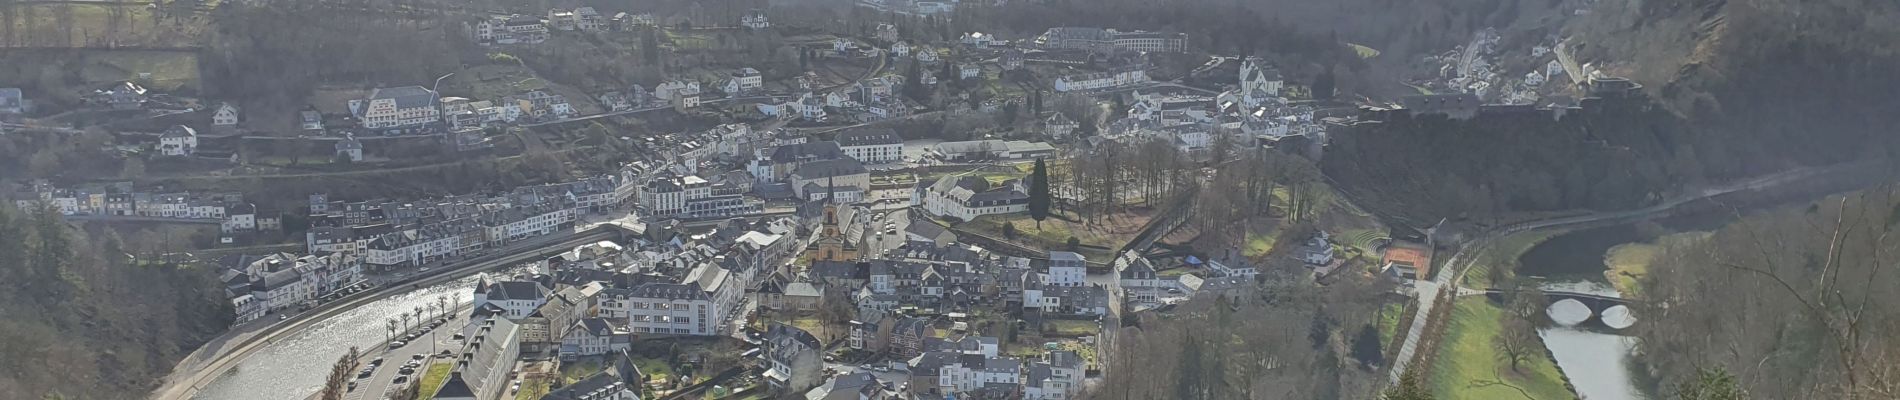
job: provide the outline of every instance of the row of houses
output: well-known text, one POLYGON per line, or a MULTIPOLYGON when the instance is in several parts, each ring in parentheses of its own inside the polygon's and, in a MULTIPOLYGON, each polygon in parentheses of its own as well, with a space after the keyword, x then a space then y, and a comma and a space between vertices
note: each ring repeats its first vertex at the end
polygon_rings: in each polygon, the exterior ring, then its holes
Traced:
POLYGON ((42 180, 26 183, 11 195, 16 207, 23 210, 34 210, 47 206, 64 216, 133 217, 209 221, 216 221, 225 233, 280 229, 281 218, 274 216, 260 216, 255 206, 245 200, 240 193, 201 193, 181 192, 155 193, 137 189, 129 182, 88 185, 72 188, 60 188, 42 180))
POLYGON ((219 259, 220 281, 224 287, 226 297, 232 304, 238 323, 259 319, 266 314, 305 305, 318 298, 362 281, 362 264, 360 258, 344 254, 314 255, 295 255, 287 253, 275 253, 262 256, 232 255, 219 259))
POLYGON ((447 257, 469 254, 568 229, 582 214, 604 212, 628 201, 634 190, 621 184, 626 181, 619 176, 602 176, 563 183, 522 187, 506 193, 492 196, 463 196, 407 202, 373 201, 350 202, 332 201, 322 194, 312 195, 310 203, 312 227, 305 233, 308 252, 315 254, 338 252, 357 254, 372 268, 418 265, 447 257))

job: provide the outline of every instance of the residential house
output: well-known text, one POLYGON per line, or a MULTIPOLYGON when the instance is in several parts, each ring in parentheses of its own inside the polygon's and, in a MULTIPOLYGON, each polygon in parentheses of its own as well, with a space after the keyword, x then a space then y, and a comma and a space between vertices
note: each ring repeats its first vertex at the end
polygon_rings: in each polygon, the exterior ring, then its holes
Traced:
POLYGON ((299 113, 300 126, 302 130, 320 132, 325 129, 322 119, 322 115, 319 111, 312 109, 307 109, 299 113))
POLYGON ((1297 257, 1307 264, 1317 266, 1331 264, 1334 260, 1334 252, 1332 244, 1328 235, 1323 231, 1317 231, 1314 236, 1308 239, 1299 250, 1297 257))
POLYGON ((911 390, 915 393, 938 395, 965 393, 997 387, 1005 387, 1011 392, 1021 383, 1022 365, 1020 360, 1008 357, 992 357, 983 355, 944 351, 928 353, 912 358, 910 362, 911 390))
POLYGON ((1141 84, 1149 80, 1145 69, 1132 65, 1114 67, 1107 71, 1077 74, 1058 77, 1053 81, 1053 88, 1058 92, 1085 91, 1097 90, 1141 84))
POLYGON ((584 357, 601 356, 631 348, 631 334, 623 328, 616 326, 607 318, 585 318, 574 323, 562 340, 559 355, 564 360, 572 360, 584 357))
POLYGON ((899 34, 898 30, 894 25, 886 23, 879 23, 875 29, 875 37, 879 40, 885 42, 899 42, 899 34))
POLYGON ((1160 293, 1173 285, 1161 279, 1151 261, 1131 249, 1115 260, 1114 264, 1118 277, 1117 285, 1121 295, 1129 303, 1139 305, 1158 305, 1160 293))
POLYGON ((912 52, 912 46, 904 41, 896 41, 889 46, 889 51, 893 57, 909 57, 912 52))
POLYGON ((746 67, 734 72, 730 74, 730 78, 727 83, 723 88, 728 94, 733 95, 758 91, 763 87, 762 74, 754 68, 746 67))
POLYGON ((555 30, 568 31, 578 30, 579 22, 578 16, 572 10, 550 9, 547 15, 547 24, 555 30))
POLYGON ((1006 71, 1013 71, 1021 68, 1026 60, 1025 54, 1019 49, 1014 48, 1010 48, 1003 51, 999 58, 999 66, 1006 71))
POLYGON ((1080 254, 1064 251, 1048 251, 1049 262, 1047 268, 1047 276, 1043 281, 1045 285, 1053 287, 1081 287, 1086 285, 1085 279, 1087 262, 1085 257, 1080 254))
POLYGON ((20 114, 26 112, 26 101, 20 88, 0 88, 0 114, 20 114))
POLYGON ((936 330, 930 317, 898 317, 891 331, 889 344, 891 353, 896 357, 903 359, 913 358, 923 353, 926 339, 935 337, 936 330))
POLYGON ((991 35, 980 32, 969 32, 962 35, 958 41, 965 46, 978 47, 987 47, 994 39, 991 35))
POLYGON ((829 381, 804 393, 804 400, 883 400, 896 398, 884 389, 885 384, 873 374, 868 372, 859 372, 835 377, 829 381))
POLYGON ((549 301, 551 290, 535 281, 508 281, 490 282, 485 275, 478 280, 471 305, 477 309, 492 307, 498 310, 497 315, 513 320, 525 319, 549 301))
POLYGON ((213 128, 224 132, 235 131, 239 120, 239 109, 235 106, 229 103, 221 103, 213 114, 212 121, 213 128))
POLYGON ((347 160, 351 162, 360 162, 363 158, 363 143, 351 134, 346 134, 344 138, 338 141, 334 146, 334 154, 336 158, 347 160))
POLYGON ((198 136, 195 130, 187 126, 181 125, 175 125, 163 132, 159 137, 158 151, 165 156, 187 156, 194 153, 198 145, 198 136))
POLYGON ((862 313, 858 318, 850 321, 850 331, 848 339, 848 345, 851 349, 878 352, 883 351, 888 348, 892 334, 899 318, 883 312, 862 313))
POLYGON ((761 350, 765 360, 763 377, 774 388, 793 393, 802 393, 818 385, 823 379, 823 364, 820 358, 824 347, 812 334, 801 329, 780 323, 773 323, 766 332, 761 350))
POLYGON ((1023 400, 1070 400, 1083 383, 1085 364, 1080 355, 1073 351, 1065 350, 1048 351, 1044 359, 1031 365, 1026 372, 1026 378, 1023 383, 1023 400))
POLYGON ((765 29, 771 26, 769 19, 763 10, 754 9, 742 16, 740 22, 741 26, 752 29, 765 29))
POLYGON ((782 301, 785 308, 793 310, 810 311, 818 309, 822 302, 824 289, 810 282, 793 282, 784 286, 782 301))

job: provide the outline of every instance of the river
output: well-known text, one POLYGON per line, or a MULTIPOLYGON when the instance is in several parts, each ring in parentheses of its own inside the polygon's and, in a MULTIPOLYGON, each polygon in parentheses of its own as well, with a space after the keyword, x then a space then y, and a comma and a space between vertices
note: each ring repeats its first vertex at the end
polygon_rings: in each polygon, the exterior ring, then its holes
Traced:
MULTIPOLYGON (((384 298, 320 321, 293 335, 262 347, 210 383, 195 395, 193 399, 210 400, 306 400, 321 387, 330 367, 353 345, 366 350, 383 342, 387 333, 384 322, 447 295, 464 306, 472 300, 472 290, 476 277, 471 276, 384 298)), ((511 269, 501 274, 512 274, 522 270, 511 269)))
MULTIPOLYGON (((1685 231, 1712 230, 1731 220, 1732 216, 1716 213, 1700 213, 1654 221, 1585 229, 1561 234, 1533 247, 1519 257, 1519 275, 1539 279, 1542 290, 1570 292, 1611 297, 1623 297, 1605 277, 1605 258, 1610 249, 1621 244, 1653 241, 1663 234, 1685 231)), ((1659 398, 1654 383, 1639 373, 1633 356, 1638 339, 1617 332, 1595 321, 1576 326, 1551 325, 1539 332, 1556 361, 1582 398, 1594 400, 1641 400, 1659 398)), ((1556 320, 1581 320, 1589 317, 1587 309, 1580 315, 1551 315, 1556 320)), ((1553 307, 1554 312, 1563 312, 1562 307, 1553 307)))

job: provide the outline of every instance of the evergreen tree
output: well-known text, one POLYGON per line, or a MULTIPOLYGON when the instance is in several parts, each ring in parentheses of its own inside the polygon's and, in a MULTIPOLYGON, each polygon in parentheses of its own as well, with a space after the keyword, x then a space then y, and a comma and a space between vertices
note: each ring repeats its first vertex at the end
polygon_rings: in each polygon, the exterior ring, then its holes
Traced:
POLYGON ((921 67, 919 63, 915 58, 911 58, 906 72, 904 90, 907 96, 915 100, 921 100, 922 96, 920 94, 924 89, 921 79, 921 67))
POLYGON ((1335 95, 1336 87, 1336 76, 1329 65, 1315 80, 1311 87, 1312 97, 1317 100, 1326 100, 1330 99, 1335 95))
POLYGON ((1049 177, 1044 159, 1038 158, 1035 163, 1030 178, 1029 197, 1027 207, 1031 217, 1037 222, 1037 230, 1041 229, 1041 222, 1049 216, 1052 201, 1049 183, 1049 177))
POLYGON ((660 64, 660 50, 657 34, 657 28, 651 27, 643 28, 642 35, 642 55, 646 64, 650 66, 655 66, 660 64))

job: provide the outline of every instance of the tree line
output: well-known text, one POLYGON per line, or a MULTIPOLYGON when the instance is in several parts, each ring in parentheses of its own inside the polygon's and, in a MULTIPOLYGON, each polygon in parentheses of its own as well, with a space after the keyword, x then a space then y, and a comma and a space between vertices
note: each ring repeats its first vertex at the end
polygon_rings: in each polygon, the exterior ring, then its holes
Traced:
POLYGON ((152 389, 149 385, 170 371, 176 361, 226 328, 233 316, 211 268, 181 265, 159 257, 134 257, 125 250, 125 240, 109 230, 89 232, 74 229, 52 209, 19 210, 8 204, 0 206, 0 317, 10 321, 0 325, 0 358, 24 367, 0 377, 0 392, 28 397, 123 398, 144 396, 152 389))

